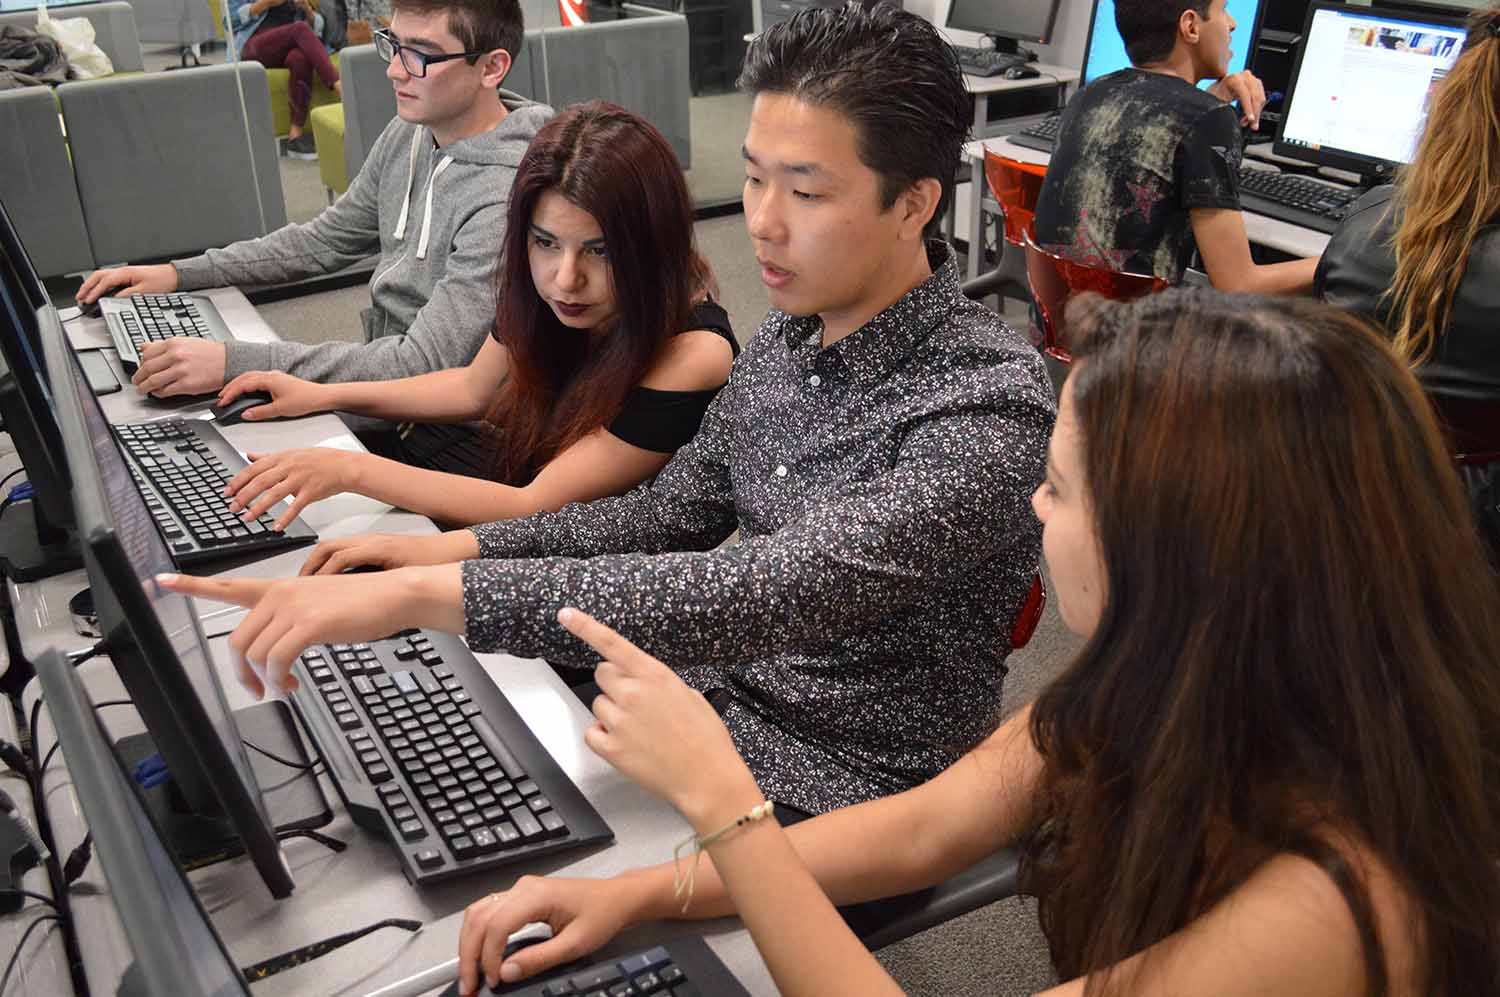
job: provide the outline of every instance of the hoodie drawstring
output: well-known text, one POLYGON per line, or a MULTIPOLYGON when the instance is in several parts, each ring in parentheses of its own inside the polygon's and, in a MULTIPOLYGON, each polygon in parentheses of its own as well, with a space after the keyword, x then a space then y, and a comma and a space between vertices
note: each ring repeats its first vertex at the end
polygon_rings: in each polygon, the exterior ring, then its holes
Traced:
POLYGON ((425 209, 423 225, 417 251, 417 259, 425 259, 428 245, 431 225, 433 194, 438 177, 453 161, 451 157, 445 155, 434 170, 430 179, 425 201, 425 209))
POLYGON ((425 130, 419 127, 414 132, 410 150, 407 187, 398 221, 392 234, 395 239, 400 240, 404 238, 407 220, 410 197, 414 183, 415 165, 420 142, 425 130))

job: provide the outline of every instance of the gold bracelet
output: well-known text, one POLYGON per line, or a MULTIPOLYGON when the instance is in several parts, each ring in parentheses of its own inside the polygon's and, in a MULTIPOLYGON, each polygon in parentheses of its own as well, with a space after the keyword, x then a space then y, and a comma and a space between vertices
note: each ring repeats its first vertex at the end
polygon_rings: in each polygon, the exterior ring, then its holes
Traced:
POLYGON ((674 897, 682 901, 681 913, 687 913, 693 896, 697 868, 703 851, 745 825, 763 820, 774 812, 774 803, 769 799, 752 808, 746 813, 718 830, 703 836, 691 835, 676 846, 673 853, 674 881, 674 897), (686 875, 682 874, 680 865, 683 851, 692 847, 692 855, 686 875))

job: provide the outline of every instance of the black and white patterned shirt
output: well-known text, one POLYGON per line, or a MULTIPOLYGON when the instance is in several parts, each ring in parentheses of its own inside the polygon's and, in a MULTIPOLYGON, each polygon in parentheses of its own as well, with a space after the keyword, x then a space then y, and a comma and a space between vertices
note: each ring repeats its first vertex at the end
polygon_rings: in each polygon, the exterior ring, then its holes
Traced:
POLYGON ((598 656, 554 622, 557 609, 570 604, 589 612, 677 670, 699 691, 727 693, 726 724, 767 797, 817 813, 899 791, 931 778, 992 728, 998 715, 1010 627, 1037 567, 1040 529, 1028 502, 1042 475, 1055 404, 1039 355, 990 310, 961 296, 956 261, 945 243, 928 247, 934 274, 859 330, 823 349, 820 320, 771 310, 694 437, 651 483, 623 496, 474 528, 482 559, 462 564, 467 636, 473 648, 544 657, 556 666, 591 667, 598 656))

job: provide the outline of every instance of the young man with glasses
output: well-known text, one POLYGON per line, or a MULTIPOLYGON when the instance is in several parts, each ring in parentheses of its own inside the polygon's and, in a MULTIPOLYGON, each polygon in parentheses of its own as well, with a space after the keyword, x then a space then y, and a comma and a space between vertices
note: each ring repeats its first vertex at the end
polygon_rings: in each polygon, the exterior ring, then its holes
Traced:
POLYGON ((372 306, 362 314, 366 343, 229 342, 179 338, 146 346, 133 380, 139 390, 160 396, 211 393, 238 374, 253 370, 279 370, 321 382, 398 378, 464 365, 473 357, 494 323, 493 274, 503 240, 507 202, 515 170, 537 130, 553 115, 552 109, 500 88, 524 35, 519 0, 395 0, 391 25, 374 39, 395 92, 397 115, 383 131, 347 192, 312 221, 169 264, 99 269, 86 280, 77 296, 86 305, 105 293, 157 293, 217 286, 280 283, 334 272, 379 253, 370 287, 372 306))

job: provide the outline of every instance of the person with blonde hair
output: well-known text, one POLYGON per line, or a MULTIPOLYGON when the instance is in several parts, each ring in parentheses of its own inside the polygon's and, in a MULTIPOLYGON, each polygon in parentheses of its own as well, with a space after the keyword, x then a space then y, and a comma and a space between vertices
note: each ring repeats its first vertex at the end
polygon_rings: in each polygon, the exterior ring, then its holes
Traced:
POLYGON ((1410 164, 1398 172, 1394 183, 1376 188, 1357 201, 1326 247, 1315 277, 1315 293, 1328 302, 1371 318, 1388 331, 1397 354, 1416 369, 1429 393, 1500 401, 1500 351, 1492 347, 1496 314, 1500 314, 1500 5, 1474 12, 1463 51, 1446 77, 1433 89, 1426 127, 1410 164))

